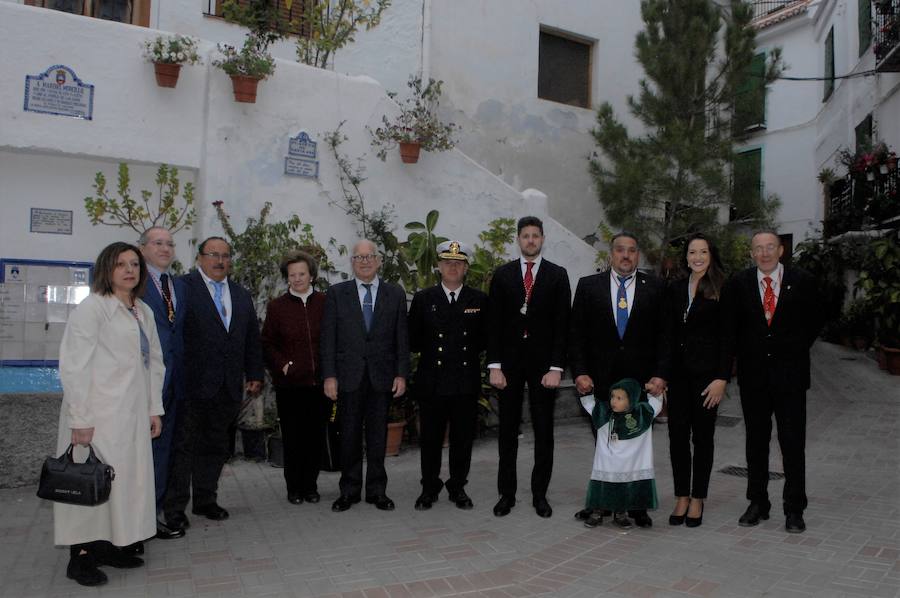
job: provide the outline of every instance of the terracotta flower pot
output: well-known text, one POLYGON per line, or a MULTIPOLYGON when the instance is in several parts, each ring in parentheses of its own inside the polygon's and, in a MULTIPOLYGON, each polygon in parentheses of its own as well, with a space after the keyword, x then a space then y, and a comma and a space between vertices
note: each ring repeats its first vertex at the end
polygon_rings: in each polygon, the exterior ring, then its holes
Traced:
POLYGON ((158 86, 163 87, 172 88, 176 87, 182 65, 181 64, 161 63, 154 63, 155 76, 158 86))
POLYGON ((420 143, 416 142, 399 142, 399 147, 402 163, 416 163, 418 160, 420 152, 420 143))
POLYGON ((241 75, 230 75, 232 81, 234 97, 236 102, 251 103, 255 103, 256 99, 258 83, 262 79, 259 77, 253 77, 241 75))
POLYGON ((885 355, 887 370, 891 375, 900 375, 900 348, 886 347, 882 347, 885 355))
POLYGON ((404 430, 406 425, 406 421, 402 421, 400 422, 392 422, 388 423, 386 445, 385 452, 386 456, 395 456, 399 455, 404 430))
POLYGON ((876 361, 880 370, 887 370, 887 364, 885 352, 881 346, 877 346, 876 349, 876 361))

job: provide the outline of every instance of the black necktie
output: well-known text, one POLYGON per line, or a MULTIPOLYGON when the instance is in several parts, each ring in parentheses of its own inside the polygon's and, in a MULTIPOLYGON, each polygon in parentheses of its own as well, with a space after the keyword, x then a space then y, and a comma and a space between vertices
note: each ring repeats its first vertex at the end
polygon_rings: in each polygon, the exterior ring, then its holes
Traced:
POLYGON ((164 273, 160 277, 160 283, 162 295, 167 309, 168 322, 173 323, 175 318, 174 306, 169 287, 169 275, 164 273))
POLYGON ((456 295, 455 291, 452 291, 449 293, 450 297, 450 304, 453 305, 456 303, 456 295))

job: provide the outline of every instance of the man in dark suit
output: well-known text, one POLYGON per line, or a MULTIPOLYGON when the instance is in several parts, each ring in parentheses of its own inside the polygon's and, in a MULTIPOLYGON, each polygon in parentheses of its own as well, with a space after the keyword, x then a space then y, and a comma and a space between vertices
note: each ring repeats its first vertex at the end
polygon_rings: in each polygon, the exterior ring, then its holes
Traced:
POLYGON ((172 458, 172 452, 177 413, 183 401, 183 346, 184 306, 178 303, 187 299, 183 281, 175 278, 169 268, 175 257, 175 243, 169 230, 162 227, 151 227, 140 236, 139 245, 146 262, 150 280, 146 286, 142 299, 153 311, 166 370, 163 388, 163 406, 165 411, 161 435, 152 440, 158 518, 156 537, 160 539, 172 539, 184 536, 184 529, 168 527, 162 519, 163 505, 172 458))
MULTIPOLYGON (((665 389, 669 377, 671 336, 665 296, 665 285, 661 280, 637 270, 640 254, 637 239, 628 232, 614 235, 610 244, 610 269, 580 279, 575 293, 571 323, 569 360, 577 391, 583 395, 593 392, 602 400, 606 398, 610 385, 619 380, 628 377, 639 380, 651 394, 660 395, 665 389)), ((639 527, 649 527, 653 522, 644 509, 628 512, 639 527)), ((591 513, 584 509, 575 516, 585 520, 591 513)))
POLYGON ((777 423, 777 432, 783 460, 785 478, 783 501, 787 533, 802 533, 805 529, 803 513, 807 505, 805 474, 806 393, 810 385, 810 367, 809 350, 822 327, 822 317, 814 279, 801 270, 784 266, 780 261, 784 251, 779 235, 773 231, 762 231, 752 235, 751 254, 757 266, 736 274, 725 287, 722 300, 727 322, 725 334, 726 347, 737 356, 738 379, 746 433, 746 455, 748 467, 747 498, 751 503, 738 521, 742 527, 756 526, 761 519, 768 519, 771 505, 767 494, 769 450, 773 413, 777 423))
POLYGON ((182 278, 188 295, 184 301, 184 378, 186 382, 185 408, 180 411, 176 428, 175 456, 164 507, 168 525, 183 528, 190 526, 184 511, 192 495, 192 513, 216 520, 228 519, 229 513, 217 503, 217 489, 220 473, 229 455, 228 431, 239 412, 245 392, 252 395, 260 391, 264 375, 258 320, 253 301, 248 291, 228 278, 232 258, 230 245, 221 237, 210 237, 199 245, 197 262, 198 268, 182 278))
POLYGON ((531 479, 532 502, 537 514, 546 518, 553 514, 546 497, 552 472, 553 458, 553 432, 555 399, 565 361, 571 293, 566 269, 542 258, 541 251, 544 238, 542 222, 534 216, 520 218, 517 224, 517 240, 522 257, 497 268, 491 281, 489 297, 489 328, 487 354, 490 384, 499 390, 499 417, 500 421, 498 487, 500 498, 494 508, 494 516, 506 516, 514 506, 517 487, 516 463, 524 387, 528 385, 530 411, 535 438, 534 463, 531 479))
POLYGON ((365 480, 366 501, 381 510, 394 510, 394 503, 386 494, 387 476, 384 465, 388 411, 391 398, 404 395, 410 366, 408 343, 405 290, 376 276, 381 263, 375 244, 367 240, 361 240, 354 246, 351 258, 354 279, 332 286, 327 293, 320 340, 321 368, 326 396, 337 402, 342 434, 341 445, 342 474, 339 482, 340 496, 332 505, 332 511, 345 511, 360 500, 363 484, 362 437, 365 432, 367 465, 365 480))
POLYGON ((417 511, 430 509, 444 485, 440 477, 443 440, 449 422, 449 479, 446 484, 450 500, 460 509, 471 509, 475 505, 464 490, 470 467, 481 385, 481 369, 480 354, 484 349, 487 312, 487 294, 462 283, 468 268, 469 250, 457 241, 446 241, 437 247, 441 283, 417 292, 413 298, 408 319, 411 352, 420 353, 415 379, 414 393, 420 404, 420 446, 422 492, 414 504, 417 511))

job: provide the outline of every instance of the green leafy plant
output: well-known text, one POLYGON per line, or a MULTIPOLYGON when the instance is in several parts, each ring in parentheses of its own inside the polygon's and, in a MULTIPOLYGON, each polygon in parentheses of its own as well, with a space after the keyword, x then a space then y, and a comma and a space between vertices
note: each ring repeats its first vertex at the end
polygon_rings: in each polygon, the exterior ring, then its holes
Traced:
POLYGON ((198 46, 197 40, 188 36, 176 35, 159 35, 154 38, 146 40, 143 45, 144 50, 143 55, 148 62, 170 64, 195 64, 201 61, 197 50, 198 46))
POLYGON ((234 229, 221 201, 217 201, 212 203, 232 250, 233 260, 230 276, 249 291, 254 300, 258 315, 262 315, 268 301, 284 291, 285 285, 279 270, 280 258, 290 250, 301 249, 312 255, 319 264, 319 277, 315 285, 323 289, 328 287, 328 274, 336 272, 325 248, 315 238, 310 224, 302 222, 296 213, 283 222, 268 222, 272 206, 271 202, 266 202, 260 211, 258 218, 248 218, 245 229, 240 233, 234 229))
POLYGON ((408 262, 414 266, 413 275, 408 278, 407 292, 414 292, 419 289, 437 284, 439 277, 435 269, 438 260, 437 255, 437 245, 449 239, 436 235, 434 231, 439 217, 439 210, 431 210, 427 215, 424 223, 416 221, 409 222, 405 226, 406 230, 411 231, 403 246, 402 251, 408 262))
POLYGON ((369 30, 379 25, 383 12, 391 5, 391 0, 321 0, 313 2, 305 2, 304 23, 308 30, 297 39, 296 50, 298 61, 305 64, 322 68, 327 68, 335 53, 349 43, 353 42, 355 33, 361 28, 369 30))
POLYGON ((258 48, 257 42, 248 36, 241 49, 237 50, 234 46, 220 44, 218 48, 222 55, 221 59, 214 60, 213 65, 221 69, 228 75, 243 76, 262 79, 272 74, 275 69, 275 60, 266 50, 258 48))
POLYGON ((265 51, 273 43, 289 35, 291 24, 282 16, 278 3, 270 0, 246 0, 242 2, 235 0, 225 0, 222 7, 223 15, 225 19, 243 26, 249 30, 248 39, 252 41, 256 48, 261 51, 265 51))
POLYGON ((862 262, 861 269, 856 285, 856 290, 861 291, 876 320, 878 339, 884 347, 900 348, 900 232, 895 230, 868 245, 868 252, 862 262))
POLYGON ((156 198, 151 190, 141 190, 139 200, 133 197, 130 188, 130 168, 125 162, 118 165, 117 189, 117 199, 109 194, 105 175, 101 172, 96 172, 94 186, 95 194, 84 199, 85 209, 92 224, 127 227, 141 234, 149 228, 157 226, 166 228, 173 234, 192 225, 195 219, 194 200, 194 185, 189 182, 185 184, 182 192, 177 168, 163 164, 158 167, 156 177, 157 193, 156 198))
POLYGON ((470 264, 467 274, 466 283, 485 292, 488 292, 493 272, 506 261, 506 248, 514 241, 516 230, 516 220, 511 218, 498 218, 488 223, 488 228, 478 234, 481 245, 476 244, 473 250, 474 254, 470 260, 470 264))
MULTIPOLYGON (((454 123, 442 123, 437 114, 443 81, 430 79, 424 87, 421 77, 411 76, 407 84, 411 91, 411 95, 400 103, 400 114, 392 120, 385 115, 382 119, 383 125, 370 132, 372 136, 372 146, 378 148, 376 154, 382 161, 386 159, 387 151, 395 147, 399 143, 419 143, 422 149, 429 151, 444 151, 452 149, 455 145, 453 135, 458 128, 454 123)), ((396 99, 397 93, 390 92, 389 97, 396 99)))

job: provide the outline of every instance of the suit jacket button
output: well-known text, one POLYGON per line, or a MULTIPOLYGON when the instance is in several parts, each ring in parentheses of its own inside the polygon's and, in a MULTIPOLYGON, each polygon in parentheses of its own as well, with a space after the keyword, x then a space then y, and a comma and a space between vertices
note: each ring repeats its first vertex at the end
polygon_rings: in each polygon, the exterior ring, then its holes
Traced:
POLYGON ((462 364, 463 366, 467 366, 467 362, 465 361, 463 361, 462 364))
POLYGON ((443 333, 438 333, 438 338, 443 338, 443 333))
POLYGON ((466 351, 467 349, 466 345, 465 347, 464 345, 462 348, 463 351, 466 351))
POLYGON ((443 365, 442 364, 442 363, 439 359, 437 362, 438 367, 439 366, 443 365))
POLYGON ((463 336, 466 336, 467 334, 467 332, 465 331, 462 332, 463 336))
POLYGON ((440 347, 437 348, 438 352, 442 352, 442 347, 438 346, 440 347))

